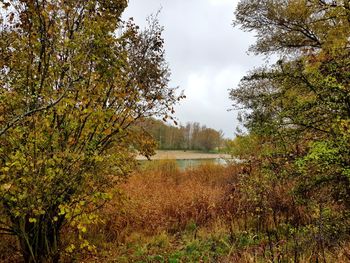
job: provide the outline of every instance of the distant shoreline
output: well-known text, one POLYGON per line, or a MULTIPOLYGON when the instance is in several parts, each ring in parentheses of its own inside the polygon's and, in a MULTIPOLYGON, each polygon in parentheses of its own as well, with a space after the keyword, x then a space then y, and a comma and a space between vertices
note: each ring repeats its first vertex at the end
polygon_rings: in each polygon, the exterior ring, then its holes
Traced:
MULTIPOLYGON (((168 159, 183 160, 198 159, 196 160, 205 159, 229 159, 232 157, 228 154, 223 154, 209 153, 193 151, 170 150, 169 150, 158 150, 154 156, 151 156, 151 160, 159 160, 168 159)), ((147 160, 147 158, 141 155, 139 155, 135 158, 138 160, 147 160)))

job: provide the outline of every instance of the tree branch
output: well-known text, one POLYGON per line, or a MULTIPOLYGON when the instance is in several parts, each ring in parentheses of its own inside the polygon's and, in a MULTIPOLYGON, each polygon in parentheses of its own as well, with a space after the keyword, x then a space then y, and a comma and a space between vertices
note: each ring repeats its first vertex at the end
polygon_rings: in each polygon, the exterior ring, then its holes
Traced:
POLYGON ((0 132, 0 136, 4 135, 6 132, 8 130, 21 120, 34 114, 38 112, 44 111, 49 109, 53 107, 59 103, 64 97, 66 93, 65 91, 55 102, 51 103, 48 105, 31 110, 28 111, 18 116, 11 121, 3 127, 1 128, 0 132))

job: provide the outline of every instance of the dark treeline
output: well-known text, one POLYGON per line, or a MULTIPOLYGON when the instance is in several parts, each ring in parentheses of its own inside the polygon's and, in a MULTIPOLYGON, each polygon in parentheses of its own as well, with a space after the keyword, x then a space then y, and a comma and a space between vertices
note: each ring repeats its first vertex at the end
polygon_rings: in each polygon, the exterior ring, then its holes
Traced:
POLYGON ((196 150, 207 151, 218 150, 222 145, 224 140, 223 137, 223 132, 207 127, 197 122, 191 123, 187 123, 185 126, 181 125, 174 126, 164 123, 162 120, 150 119, 143 123, 143 125, 147 132, 149 132, 157 143, 158 149, 165 150, 196 150))

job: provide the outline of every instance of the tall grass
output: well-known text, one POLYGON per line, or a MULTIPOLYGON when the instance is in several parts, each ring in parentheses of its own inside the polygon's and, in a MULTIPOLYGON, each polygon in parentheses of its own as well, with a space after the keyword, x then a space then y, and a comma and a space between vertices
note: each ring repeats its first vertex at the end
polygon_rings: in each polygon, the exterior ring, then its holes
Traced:
POLYGON ((126 183, 120 186, 120 190, 125 193, 124 199, 116 201, 123 203, 123 208, 115 212, 116 203, 110 203, 108 208, 104 210, 108 217, 114 216, 113 224, 109 224, 109 231, 119 232, 119 239, 124 237, 120 230, 121 228, 125 234, 130 230, 135 231, 140 231, 147 234, 155 234, 165 231, 171 233, 182 231, 191 223, 200 226, 206 226, 224 215, 225 211, 220 206, 230 186, 229 181, 234 177, 234 173, 230 173, 227 169, 221 166, 211 164, 207 164, 200 167, 182 172, 178 168, 175 161, 160 161, 151 164, 151 166, 145 167, 136 172, 126 183))
POLYGON ((104 226, 103 232, 109 242, 119 244, 115 257, 128 253, 129 257, 148 262, 163 262, 151 257, 158 253, 162 255, 164 262, 169 261, 174 254, 178 253, 177 262, 280 262, 308 262, 312 261, 335 262, 347 262, 349 258, 349 245, 346 241, 340 246, 329 246, 325 249, 321 248, 317 236, 317 230, 313 225, 315 214, 292 198, 289 193, 293 187, 293 181, 287 181, 282 183, 272 182, 270 177, 262 175, 253 169, 248 172, 244 165, 232 165, 224 166, 212 164, 206 164, 184 171, 179 170, 174 160, 165 160, 156 162, 152 162, 136 171, 127 182, 118 188, 125 194, 121 195, 102 212, 108 221, 104 226), (130 247, 122 252, 125 245, 130 247))
MULTIPOLYGON (((65 258, 67 262, 234 262, 350 262, 350 245, 345 235, 343 239, 337 236, 337 243, 331 244, 332 236, 320 235, 320 229, 317 224, 318 211, 311 211, 292 197, 289 193, 293 187, 293 181, 275 181, 253 169, 246 169, 243 164, 232 164, 226 166, 207 164, 181 172, 177 166, 176 161, 166 160, 148 163, 139 167, 125 183, 116 186, 114 198, 99 212, 103 222, 91 228, 84 237, 97 247, 95 253, 77 249, 74 254, 67 254, 65 258)), ((0 240, 0 262, 16 262, 14 254, 15 243, 10 238, 0 240)), ((75 242, 73 229, 66 228, 62 248, 75 242)))

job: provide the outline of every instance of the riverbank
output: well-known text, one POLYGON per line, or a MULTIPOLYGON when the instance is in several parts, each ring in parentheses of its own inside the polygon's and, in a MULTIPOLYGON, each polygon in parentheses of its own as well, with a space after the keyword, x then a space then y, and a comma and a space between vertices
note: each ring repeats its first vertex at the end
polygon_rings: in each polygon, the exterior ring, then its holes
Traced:
MULTIPOLYGON (((151 160, 161 160, 165 159, 182 160, 196 160, 215 159, 229 159, 232 157, 228 154, 216 153, 209 153, 193 151, 189 151, 171 150, 167 151, 163 150, 156 151, 156 154, 153 156, 151 156, 151 160)), ((138 160, 147 160, 147 158, 141 155, 139 155, 135 158, 138 160)))

